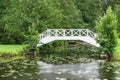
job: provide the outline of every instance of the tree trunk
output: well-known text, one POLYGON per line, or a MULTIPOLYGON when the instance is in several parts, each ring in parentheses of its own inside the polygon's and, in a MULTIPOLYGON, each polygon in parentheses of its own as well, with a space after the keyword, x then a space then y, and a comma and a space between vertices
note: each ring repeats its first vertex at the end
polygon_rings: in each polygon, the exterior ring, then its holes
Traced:
POLYGON ((112 53, 108 53, 107 55, 108 57, 108 61, 111 61, 113 57, 112 53))

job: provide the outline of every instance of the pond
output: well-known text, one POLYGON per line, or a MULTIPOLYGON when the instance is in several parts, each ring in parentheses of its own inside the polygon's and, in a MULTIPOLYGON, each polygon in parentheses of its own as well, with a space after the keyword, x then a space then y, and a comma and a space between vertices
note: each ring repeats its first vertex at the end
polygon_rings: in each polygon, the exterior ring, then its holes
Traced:
POLYGON ((103 60, 95 60, 93 59, 89 62, 84 63, 68 64, 54 65, 56 64, 50 64, 37 60, 39 59, 32 60, 26 59, 22 59, 20 60, 16 60, 11 62, 5 63, 0 64, 0 80, 120 80, 120 66, 118 67, 109 66, 109 65, 110 64, 103 60))

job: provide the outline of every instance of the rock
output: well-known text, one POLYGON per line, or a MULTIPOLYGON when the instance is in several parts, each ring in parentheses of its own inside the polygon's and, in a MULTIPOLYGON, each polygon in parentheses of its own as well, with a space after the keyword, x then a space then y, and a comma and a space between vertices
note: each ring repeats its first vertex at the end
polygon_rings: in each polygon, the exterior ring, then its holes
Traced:
POLYGON ((99 58, 102 59, 107 59, 109 57, 105 54, 99 54, 99 58))

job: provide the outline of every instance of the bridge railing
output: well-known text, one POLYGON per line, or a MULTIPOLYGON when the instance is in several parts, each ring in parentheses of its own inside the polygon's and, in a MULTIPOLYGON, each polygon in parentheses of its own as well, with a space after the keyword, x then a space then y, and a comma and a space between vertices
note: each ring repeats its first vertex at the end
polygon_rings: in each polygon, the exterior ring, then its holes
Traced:
POLYGON ((50 37, 57 36, 55 37, 60 36, 58 37, 62 36, 61 37, 67 36, 65 37, 72 36, 88 36, 94 38, 96 38, 96 34, 88 29, 47 29, 47 30, 43 32, 39 35, 41 40, 42 39, 45 37, 52 36, 50 37))
POLYGON ((44 39, 42 38, 47 37, 47 31, 45 31, 39 34, 40 39, 44 39))

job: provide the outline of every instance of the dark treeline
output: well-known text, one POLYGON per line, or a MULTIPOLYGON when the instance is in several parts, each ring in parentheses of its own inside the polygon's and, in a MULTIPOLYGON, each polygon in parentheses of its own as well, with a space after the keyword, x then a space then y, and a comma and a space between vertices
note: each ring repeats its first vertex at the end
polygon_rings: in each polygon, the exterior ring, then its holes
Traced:
POLYGON ((118 30, 120 26, 120 4, 120 0, 0 0, 0 43, 3 44, 19 44, 35 42, 37 38, 38 34, 45 30, 49 28, 54 28, 58 29, 65 28, 87 28, 93 30, 95 25, 95 20, 96 20, 105 13, 107 8, 110 6, 111 6, 113 10, 117 13, 118 19, 118 30))

